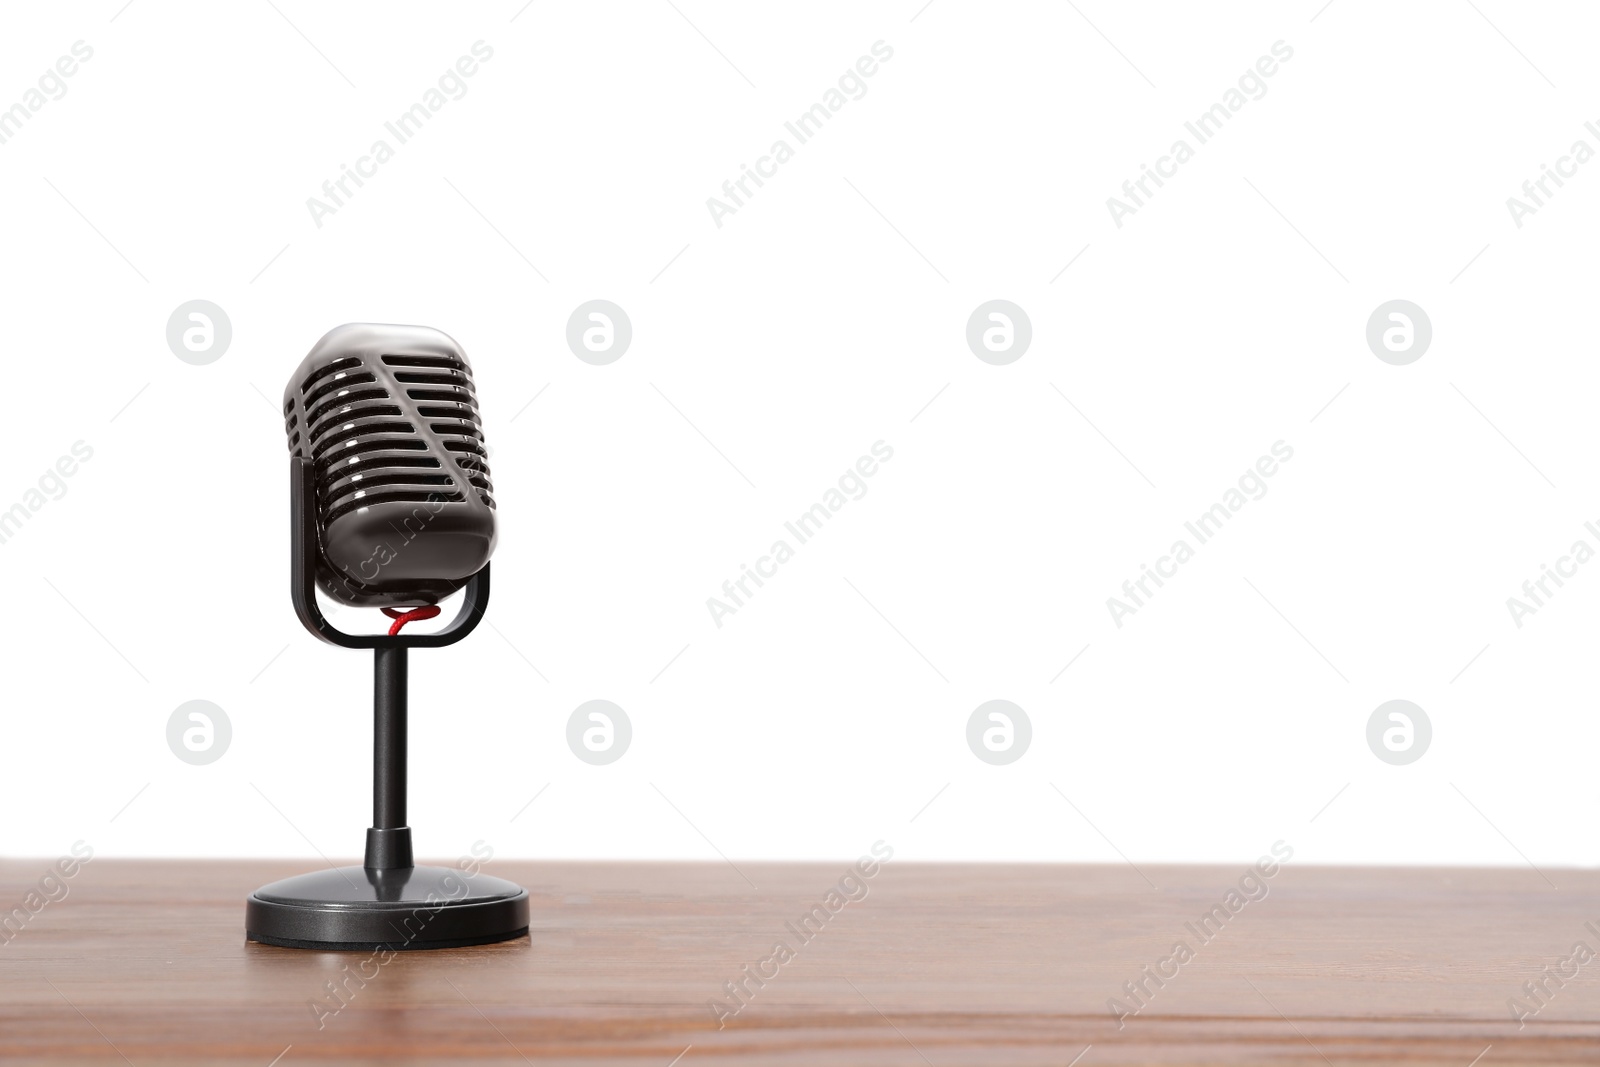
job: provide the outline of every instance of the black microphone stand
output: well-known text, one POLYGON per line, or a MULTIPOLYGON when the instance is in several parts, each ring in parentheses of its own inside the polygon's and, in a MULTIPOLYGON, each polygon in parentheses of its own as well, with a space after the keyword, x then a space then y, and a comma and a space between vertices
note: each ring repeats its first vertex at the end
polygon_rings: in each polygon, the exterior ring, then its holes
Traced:
POLYGON ((415 866, 406 810, 407 778, 407 658, 410 647, 443 647, 465 638, 481 621, 490 595, 489 564, 465 581, 462 607, 451 623, 436 633, 405 635, 349 635, 335 628, 322 614, 315 597, 316 569, 320 554, 312 462, 291 457, 291 597, 300 620, 317 638, 342 647, 374 649, 373 825, 367 830, 364 866, 337 868, 291 877, 258 889, 247 901, 246 930, 248 940, 292 948, 393 950, 456 947, 508 940, 528 933, 529 903, 527 891, 512 882, 459 868, 415 866))

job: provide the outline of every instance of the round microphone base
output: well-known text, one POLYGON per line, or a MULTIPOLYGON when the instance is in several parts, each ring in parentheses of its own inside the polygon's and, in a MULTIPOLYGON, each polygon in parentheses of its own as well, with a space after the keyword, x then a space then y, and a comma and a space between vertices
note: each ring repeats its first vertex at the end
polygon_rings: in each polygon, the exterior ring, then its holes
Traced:
POLYGON ((274 946, 328 950, 396 951, 459 947, 486 944, 527 936, 529 923, 528 891, 513 882, 481 874, 469 875, 460 869, 424 866, 383 870, 352 866, 299 875, 262 886, 247 900, 246 939, 274 946))

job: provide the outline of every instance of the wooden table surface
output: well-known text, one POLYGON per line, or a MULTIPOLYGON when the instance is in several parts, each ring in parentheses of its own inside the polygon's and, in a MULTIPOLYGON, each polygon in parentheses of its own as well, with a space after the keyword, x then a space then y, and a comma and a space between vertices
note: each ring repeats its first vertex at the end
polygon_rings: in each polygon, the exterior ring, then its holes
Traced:
MULTIPOLYGON (((1108 1064, 1438 1064, 1450 1067, 1600 1063, 1600 960, 1570 959, 1576 942, 1600 951, 1600 871, 1284 867, 1204 941, 1191 928, 1237 886, 1245 867, 884 864, 871 879, 845 885, 858 898, 830 913, 826 899, 848 864, 491 863, 487 872, 520 881, 532 894, 531 938, 482 948, 400 953, 380 965, 363 953, 316 953, 245 943, 243 900, 259 884, 310 868, 304 862, 92 861, 67 883, 68 895, 29 914, 19 933, 0 930, 0 1063, 218 1064, 403 1063, 678 1065, 860 1063, 905 1065, 1108 1064), (1141 978, 1150 996, 1120 1027, 1106 1004, 1141 978), (752 996, 720 1026, 710 1004, 740 979, 752 996), (821 906, 820 931, 803 941, 790 927, 821 906), (1519 1028, 1507 1005, 1513 996, 1539 1011, 1519 1028), (1192 957, 1158 965, 1183 940, 1192 957), (1158 988, 1142 971, 1148 965, 1170 974, 1158 988), (343 999, 328 998, 328 982, 343 983, 343 999), (1542 981, 1538 1000, 1523 985, 1542 981)), ((47 862, 0 862, 0 920, 38 886, 47 862)))

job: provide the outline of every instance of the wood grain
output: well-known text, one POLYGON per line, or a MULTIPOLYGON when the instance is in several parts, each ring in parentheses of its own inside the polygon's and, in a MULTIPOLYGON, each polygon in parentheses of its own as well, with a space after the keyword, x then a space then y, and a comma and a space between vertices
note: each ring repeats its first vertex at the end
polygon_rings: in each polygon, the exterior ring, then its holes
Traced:
MULTIPOLYGON (((212 1064, 292 1067, 295 1063, 646 1064, 752 1064, 1025 1065, 1186 1064, 1376 1064, 1479 1065, 1600 1063, 1600 959, 1580 967, 1520 1029, 1506 1003, 1579 941, 1600 950, 1600 871, 1325 868, 1286 865, 1206 943, 1187 929, 1237 885, 1244 867, 1175 867, 885 864, 865 885, 867 895, 829 914, 823 902, 849 865, 493 863, 489 872, 522 882, 534 898, 530 939, 482 948, 399 954, 321 1015, 310 1005, 368 957, 361 953, 312 953, 245 943, 242 902, 255 886, 308 868, 297 862, 154 862, 95 859, 68 882, 69 896, 42 908, 0 947, 0 1062, 23 1064, 212 1064), (1181 939, 1195 954, 1119 1029, 1106 1004, 1181 939), (794 953, 721 1029, 709 1006, 782 940, 794 953), (804 942, 789 927, 816 905, 825 907, 820 931, 804 942)), ((38 884, 48 862, 0 862, 0 918, 38 884)))

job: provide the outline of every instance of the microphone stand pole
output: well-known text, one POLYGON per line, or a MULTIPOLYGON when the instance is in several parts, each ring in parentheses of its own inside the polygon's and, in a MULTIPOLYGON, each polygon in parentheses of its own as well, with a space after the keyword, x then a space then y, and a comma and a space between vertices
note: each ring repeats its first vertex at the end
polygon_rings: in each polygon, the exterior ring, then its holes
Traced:
POLYGON ((403 647, 381 648, 374 649, 373 825, 367 832, 364 867, 370 870, 389 870, 414 867, 411 832, 406 820, 407 784, 407 649, 403 647))

